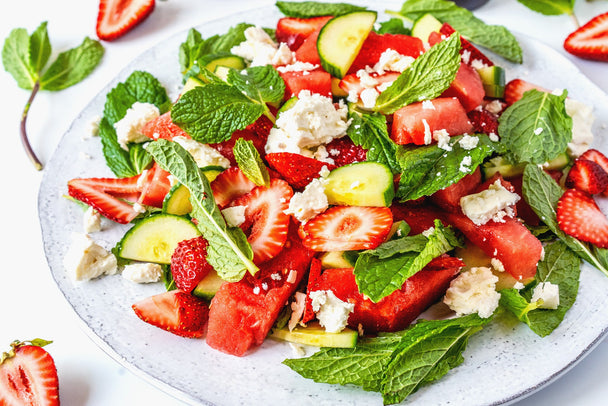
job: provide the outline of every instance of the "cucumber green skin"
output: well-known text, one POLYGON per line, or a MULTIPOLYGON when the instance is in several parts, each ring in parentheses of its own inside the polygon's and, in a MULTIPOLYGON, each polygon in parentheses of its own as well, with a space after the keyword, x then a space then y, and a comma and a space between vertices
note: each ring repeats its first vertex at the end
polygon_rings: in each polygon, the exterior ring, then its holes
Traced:
POLYGON ((284 103, 277 112, 277 116, 283 112, 288 110, 292 108, 297 102, 298 100, 297 96, 293 96, 284 103))
POLYGON ((414 22, 411 31, 411 35, 420 39, 424 42, 428 42, 429 37, 431 32, 438 31, 442 28, 442 23, 431 14, 425 14, 418 19, 414 22))
POLYGON ((499 66, 495 65, 478 69, 477 70, 480 76, 487 97, 500 98, 504 96, 505 84, 506 83, 505 70, 499 66))
POLYGON ((223 54, 217 54, 207 55, 200 60, 199 63, 212 72, 214 72, 217 66, 223 66, 240 70, 245 68, 246 64, 242 57, 226 53, 225 53, 223 54))
POLYGON ((144 218, 133 226, 123 237, 117 245, 117 255, 122 258, 146 262, 150 262, 162 264, 170 264, 171 255, 179 242, 188 239, 196 238, 201 235, 197 227, 187 218, 170 214, 160 213, 144 218))
MULTIPOLYGON (((188 214, 193 210, 189 200, 190 194, 188 189, 184 186, 180 184, 177 184, 172 187, 163 200, 162 212, 167 214, 182 215, 188 214)), ((209 166, 200 169, 207 178, 209 182, 212 182, 225 168, 218 166, 209 166)))
MULTIPOLYGON (((523 174, 525 166, 525 164, 512 165, 506 162, 501 156, 498 156, 484 163, 481 167, 482 174, 484 179, 488 179, 498 172, 502 177, 506 179, 518 176, 523 174)), ((565 153, 559 154, 559 156, 543 165, 543 168, 549 170, 561 170, 570 164, 571 158, 565 153)))
POLYGON ((206 276, 201 280, 192 292, 192 294, 196 296, 209 301, 213 298, 221 286, 225 281, 218 276, 214 269, 206 276))
POLYGON ((350 259, 345 256, 344 252, 338 251, 324 253, 320 258, 322 267, 325 269, 334 269, 347 268, 354 267, 354 263, 350 261, 350 259))
POLYGON ((483 86, 486 96, 492 98, 501 98, 504 96, 505 86, 494 85, 488 84, 483 84, 483 86))
POLYGON ((356 57, 367 36, 372 29, 378 14, 374 11, 357 11, 341 15, 330 20, 324 25, 319 34, 317 41, 317 48, 323 69, 328 72, 332 76, 343 79, 356 57), (350 33, 349 43, 343 44, 340 40, 345 38, 350 33), (342 62, 336 59, 340 56, 346 56, 342 62))
POLYGON ((374 162, 358 162, 343 166, 333 170, 327 177, 326 194, 330 205, 370 206, 381 207, 386 207, 390 206, 395 195, 392 171, 385 165, 374 162), (353 183, 358 183, 356 191, 352 187, 353 183))
POLYGON ((182 90, 182 94, 183 94, 192 89, 196 87, 202 86, 205 84, 202 80, 197 77, 189 77, 184 85, 183 89, 182 90))
POLYGON ((300 344, 321 347, 344 348, 355 348, 358 337, 358 332, 348 328, 338 333, 327 333, 324 328, 314 324, 310 324, 309 326, 304 328, 300 327, 296 327, 290 332, 287 327, 273 331, 270 337, 281 340, 300 344))

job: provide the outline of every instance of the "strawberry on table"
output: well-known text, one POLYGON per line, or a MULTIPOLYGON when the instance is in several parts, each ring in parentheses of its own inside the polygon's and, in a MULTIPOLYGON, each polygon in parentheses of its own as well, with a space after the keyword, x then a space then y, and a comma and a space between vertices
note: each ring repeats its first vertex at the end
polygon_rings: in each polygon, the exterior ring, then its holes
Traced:
POLYGON ((193 338, 202 337, 205 325, 208 319, 209 307, 205 301, 180 290, 171 290, 171 291, 160 293, 144 299, 132 305, 135 314, 142 320, 150 324, 180 336, 193 338))
POLYGON ((287 181, 294 189, 302 189, 308 185, 312 180, 320 177, 320 172, 324 166, 330 171, 336 168, 336 166, 313 158, 294 153, 286 152, 279 152, 275 153, 270 153, 266 155, 266 159, 270 167, 279 173, 281 177, 287 181))
POLYGON ((575 161, 566 178, 566 187, 573 188, 592 194, 598 194, 604 192, 608 184, 608 173, 597 163, 591 160, 581 158, 575 159, 575 161))
POLYGON ((0 404, 4 406, 22 406, 26 405, 49 406, 59 405, 58 375, 53 358, 42 346, 48 343, 37 340, 33 340, 30 345, 22 342, 16 341, 11 344, 12 349, 8 352, 4 353, 0 362, 0 404))
POLYGON ((608 248, 608 218, 603 214, 592 196, 585 192, 575 189, 567 189, 559 200, 556 211, 558 224, 561 230, 567 234, 580 240, 594 244, 601 248, 608 248))
POLYGON ((230 206, 245 206, 245 222, 240 226, 248 235, 248 240, 254 253, 253 262, 259 264, 273 258, 282 250, 286 240, 291 216, 283 212, 289 208, 289 202, 293 194, 293 190, 283 179, 272 179, 268 187, 258 186, 232 202, 230 206))
POLYGON ((171 272, 174 280, 177 287, 185 292, 191 292, 204 277, 213 269, 206 259, 208 242, 201 236, 179 242, 171 257, 171 272))
POLYGON ((341 251, 371 249, 375 248, 384 241, 390 230, 393 223, 393 218, 390 208, 384 207, 342 206, 334 206, 301 225, 298 232, 305 246, 314 251, 341 251))
POLYGON ((595 17, 585 24, 569 35, 564 42, 564 49, 571 54, 581 58, 602 61, 608 61, 608 11, 595 17))
POLYGON ((122 36, 146 19, 153 11, 155 7, 155 0, 100 0, 97 19, 96 32, 99 39, 109 41, 114 40, 122 36))

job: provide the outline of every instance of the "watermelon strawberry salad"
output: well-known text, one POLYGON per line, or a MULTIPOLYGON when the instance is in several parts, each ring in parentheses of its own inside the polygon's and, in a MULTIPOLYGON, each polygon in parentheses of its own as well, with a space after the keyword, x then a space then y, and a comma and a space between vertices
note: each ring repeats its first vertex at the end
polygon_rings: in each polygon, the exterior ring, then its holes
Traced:
POLYGON ((192 28, 178 49, 183 86, 175 101, 155 76, 139 69, 108 92, 98 128, 103 154, 114 177, 73 178, 67 182, 68 197, 85 208, 85 234, 77 233, 63 263, 75 280, 87 280, 119 272, 132 282, 165 284, 162 292, 133 303, 132 310, 142 321, 182 337, 201 338, 210 347, 237 357, 250 355, 268 338, 289 342, 297 350, 316 348, 312 355, 301 354, 282 362, 300 375, 318 382, 355 386, 380 393, 385 404, 400 403, 419 388, 438 379, 460 363, 469 338, 489 324, 515 317, 542 338, 556 329, 576 299, 582 260, 608 275, 608 220, 596 203, 608 194, 608 158, 592 146, 592 108, 568 96, 567 89, 549 89, 516 77, 510 79, 496 61, 522 62, 522 52, 515 37, 503 27, 487 25, 466 10, 444 0, 407 0, 399 11, 387 11, 388 18, 381 22, 376 11, 347 3, 276 2, 283 15, 272 28, 242 23, 208 39, 192 28), (110 252, 94 240, 102 217, 129 227, 110 252))

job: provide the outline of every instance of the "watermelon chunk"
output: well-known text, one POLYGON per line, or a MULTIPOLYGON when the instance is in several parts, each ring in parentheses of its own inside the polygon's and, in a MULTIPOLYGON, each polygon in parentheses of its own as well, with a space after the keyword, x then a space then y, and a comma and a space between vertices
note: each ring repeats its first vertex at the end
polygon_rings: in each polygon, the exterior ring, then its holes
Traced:
POLYGON ((308 36, 325 25, 326 22, 332 18, 332 16, 319 16, 321 17, 305 18, 285 17, 278 20, 277 27, 275 33, 276 38, 280 42, 286 43, 291 50, 293 51, 297 50, 308 36))
POLYGON ((429 205, 413 205, 409 203, 395 203, 390 207, 393 217, 394 222, 400 221, 404 221, 411 227, 411 234, 419 234, 426 230, 434 226, 434 221, 441 218, 441 211, 429 205))
POLYGON ((417 145, 423 145, 432 143, 432 135, 434 131, 442 130, 446 130, 450 136, 463 134, 472 131, 472 126, 462 105, 456 98, 437 98, 429 102, 420 102, 411 104, 401 108, 394 113, 391 131, 391 137, 396 144, 406 144, 413 143, 417 145))
POLYGON ((471 111, 482 104, 485 96, 485 92, 482 81, 476 69, 462 62, 454 80, 448 89, 443 92, 442 97, 456 97, 460 102, 467 112, 471 111))
POLYGON ((171 183, 169 179, 170 173, 161 168, 157 163, 154 163, 153 167, 146 172, 143 176, 145 176, 142 180, 143 188, 138 201, 139 204, 153 207, 162 208, 164 199, 171 189, 171 183))
POLYGON ((331 98, 332 94, 331 75, 325 71, 319 68, 311 71, 302 71, 284 72, 280 74, 285 83, 286 88, 285 95, 285 100, 287 100, 294 96, 296 96, 303 90, 308 90, 312 93, 317 93, 331 98))
POLYGON ((169 112, 166 112, 155 119, 151 120, 144 125, 141 130, 142 134, 152 139, 158 139, 160 138, 170 140, 177 136, 182 136, 188 138, 192 138, 187 133, 174 123, 173 123, 169 112))
POLYGON ((405 56, 416 58, 424 52, 424 46, 421 39, 402 34, 378 34, 372 31, 365 40, 359 53, 349 69, 348 73, 356 73, 359 69, 363 69, 367 66, 373 67, 379 61, 381 54, 389 48, 405 56))
POLYGON ((301 46, 295 51, 295 57, 297 61, 305 62, 310 63, 316 65, 320 65, 321 62, 317 47, 317 40, 320 33, 322 26, 312 33, 303 41, 301 46))
POLYGON ((462 260, 445 255, 433 260, 422 270, 406 280, 401 289, 394 292, 376 303, 364 297, 358 290, 352 268, 328 269, 322 273, 314 290, 331 290, 340 300, 356 304, 349 317, 348 324, 351 328, 358 329, 360 325, 365 333, 373 333, 385 331, 398 331, 404 329, 413 321, 429 306, 438 300, 446 291, 452 278, 456 275, 464 264, 462 260))
POLYGON ((461 197, 474 193, 481 183, 482 179, 481 172, 478 167, 474 172, 465 176, 459 181, 443 189, 436 192, 431 196, 431 201, 443 209, 452 212, 460 212, 460 201, 461 197))
POLYGON ((237 140, 241 138, 247 141, 251 141, 262 158, 265 156, 265 146, 267 139, 267 135, 263 136, 246 127, 245 129, 236 131, 232 134, 231 138, 223 142, 210 144, 208 145, 219 151, 223 156, 229 160, 232 167, 237 165, 234 155, 233 148, 237 140))
POLYGON ((206 341, 209 346, 225 353, 237 356, 242 356, 252 350, 263 342, 287 300, 291 296, 309 268, 314 252, 305 248, 297 235, 296 228, 292 223, 285 248, 275 257, 262 265, 255 277, 248 276, 239 282, 229 283, 224 283, 211 301, 206 341), (277 274, 281 276, 280 281, 275 275, 277 274))

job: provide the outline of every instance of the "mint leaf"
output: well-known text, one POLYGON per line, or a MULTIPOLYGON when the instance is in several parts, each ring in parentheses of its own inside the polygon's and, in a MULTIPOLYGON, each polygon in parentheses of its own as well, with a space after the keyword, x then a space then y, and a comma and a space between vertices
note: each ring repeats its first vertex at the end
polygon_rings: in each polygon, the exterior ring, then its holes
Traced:
POLYGON ((530 329, 542 337, 549 335, 554 329, 558 327, 566 313, 572 306, 578 293, 580 270, 580 258, 561 240, 545 246, 545 258, 539 263, 535 282, 521 292, 514 289, 508 289, 501 292, 501 305, 512 311, 517 316, 519 320, 529 325, 530 329), (533 289, 537 283, 548 282, 559 286, 559 305, 557 309, 538 309, 536 303, 530 303, 533 289))
POLYGON ((488 25, 476 17, 468 10, 458 6, 453 1, 439 0, 407 0, 403 5, 399 14, 413 21, 421 17, 425 14, 429 13, 442 22, 449 24, 464 37, 475 44, 486 48, 502 56, 512 62, 522 63, 522 51, 516 39, 505 27, 498 25, 488 25))
POLYGON ((536 12, 546 15, 558 15, 565 14, 572 15, 574 6, 575 0, 517 0, 522 4, 528 8, 536 12))
POLYGON ((62 90, 75 84, 81 81, 90 74, 99 63, 104 53, 104 48, 99 42, 86 37, 79 46, 59 54, 56 59, 49 67, 40 79, 40 84, 42 89, 54 91, 62 90))
POLYGON ((330 3, 309 1, 299 2, 295 2, 277 1, 276 4, 277 7, 286 17, 308 18, 320 16, 337 16, 356 11, 366 10, 366 8, 345 3, 330 3))
POLYGON ((436 219, 434 230, 427 236, 422 235, 410 236, 384 243, 375 250, 365 251, 359 255, 354 268, 355 279, 361 293, 369 297, 372 301, 377 302, 402 287, 406 280, 421 270, 433 259, 449 251, 455 247, 462 245, 454 234, 451 228, 445 228, 440 221, 436 219))
MULTIPOLYGON (((139 152, 134 152, 133 155, 121 148, 113 125, 125 116, 128 109, 136 102, 152 103, 158 107, 161 113, 166 112, 171 103, 165 89, 155 77, 148 72, 140 71, 135 71, 122 83, 117 84, 107 95, 104 107, 104 114, 100 123, 99 132, 102 143, 102 149, 107 165, 117 177, 130 177, 140 173, 139 169, 147 166, 145 155, 142 156, 139 152)), ((135 147, 130 144, 130 148, 135 147)))
POLYGON ((171 111, 171 115, 173 122, 183 129, 194 139, 203 143, 215 143, 224 141, 230 138, 233 132, 244 128, 255 121, 265 110, 264 106, 254 102, 234 86, 221 83, 211 83, 204 86, 197 87, 185 93, 174 105, 171 111))
POLYGON ((495 146, 487 136, 478 134, 479 142, 477 147, 471 150, 466 150, 458 144, 459 137, 452 137, 452 151, 445 151, 434 144, 420 147, 398 147, 397 152, 397 160, 401 167, 402 173, 396 195, 402 201, 413 200, 430 195, 455 183, 468 174, 473 172, 484 160, 494 152, 495 146), (471 157, 470 165, 464 165, 465 157, 471 157))
MULTIPOLYGON (((2 60, 4 68, 7 72, 11 74, 16 81, 19 87, 28 90, 32 89, 37 81, 39 73, 31 63, 30 52, 30 38, 26 30, 22 28, 18 28, 12 30, 4 43, 2 51, 2 60)), ((47 23, 43 23, 45 27, 47 23)))
POLYGON ((268 171, 261 158, 252 141, 238 138, 233 148, 234 157, 240 169, 252 182, 258 186, 268 186, 270 182, 268 171))
POLYGON ((32 34, 30 37, 29 52, 30 60, 29 62, 31 69, 39 75, 40 73, 46 65, 50 56, 52 49, 48 35, 47 26, 47 22, 43 22, 32 34))
POLYGON ((411 31, 404 27, 403 20, 400 18, 392 18, 388 20, 380 23, 380 27, 377 31, 378 34, 399 34, 410 35, 411 31))
POLYGON ((405 105, 438 97, 442 92, 448 88, 453 81, 460 66, 460 40, 459 35, 452 35, 448 39, 437 44, 420 56, 384 91, 379 95, 374 110, 386 114, 391 114, 405 105))
POLYGON ((393 173, 400 173, 400 168, 395 157, 397 147, 390 137, 388 133, 386 118, 383 114, 375 113, 370 114, 357 111, 355 104, 350 104, 349 109, 348 118, 352 121, 347 130, 347 134, 354 144, 362 147, 367 150, 366 160, 384 164, 390 168, 393 173))
POLYGON ((538 216, 549 228, 553 233, 581 258, 589 263, 608 276, 608 267, 606 261, 606 251, 593 248, 588 244, 566 234, 559 228, 556 217, 556 209, 559 198, 563 195, 563 189, 548 174, 537 166, 529 163, 525 168, 522 180, 522 192, 524 199, 538 216))
POLYGON ((501 138, 501 143, 505 149, 505 155, 510 162, 527 162, 535 164, 542 164, 555 158, 566 150, 568 142, 572 141, 572 119, 566 112, 565 107, 566 91, 560 97, 533 89, 524 93, 523 97, 505 110, 499 119, 499 126, 498 130, 501 138))
POLYGON ((129 148, 129 159, 134 171, 138 174, 147 168, 152 164, 153 160, 150 154, 146 150, 143 146, 143 144, 132 144, 129 148))
POLYGON ((198 220, 197 226, 208 243, 207 252, 207 260, 214 268, 222 279, 232 282, 240 280, 245 274, 247 270, 254 275, 259 269, 251 260, 253 254, 242 231, 239 227, 229 228, 213 198, 213 194, 208 181, 202 173, 189 153, 182 147, 176 143, 160 139, 149 144, 147 150, 161 167, 172 174, 181 184, 187 187, 190 192, 190 201, 193 207, 192 216, 198 220))
POLYGON ((270 65, 263 66, 251 67, 242 72, 233 69, 229 71, 227 79, 228 83, 233 85, 251 99, 263 105, 266 103, 279 103, 283 101, 285 90, 285 83, 275 68, 270 65))

